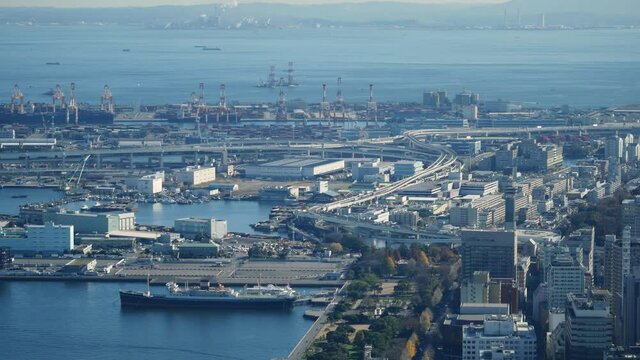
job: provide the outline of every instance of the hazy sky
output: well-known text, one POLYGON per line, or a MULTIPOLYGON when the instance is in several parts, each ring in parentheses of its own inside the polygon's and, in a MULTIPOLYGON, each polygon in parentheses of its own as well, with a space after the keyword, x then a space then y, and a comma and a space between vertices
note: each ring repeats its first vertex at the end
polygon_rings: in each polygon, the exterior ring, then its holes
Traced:
MULTIPOLYGON (((201 4, 224 3, 233 3, 234 1, 178 0, 55 0, 24 0, 20 1, 12 0, 0 0, 0 7, 30 7, 34 6, 59 7, 115 7, 138 6, 175 5, 188 5, 201 4)), ((322 3, 361 2, 372 1, 370 0, 243 0, 239 0, 238 3, 270 2, 275 3, 305 4, 322 3)), ((498 3, 506 1, 504 0, 384 0, 387 1, 393 1, 423 3, 498 3)))

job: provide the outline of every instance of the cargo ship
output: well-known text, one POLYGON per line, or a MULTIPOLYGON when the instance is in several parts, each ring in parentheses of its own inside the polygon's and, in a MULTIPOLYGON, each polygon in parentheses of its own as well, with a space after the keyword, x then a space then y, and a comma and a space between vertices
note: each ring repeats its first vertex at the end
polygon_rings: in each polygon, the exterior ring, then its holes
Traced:
POLYGON ((168 294, 153 294, 149 288, 146 292, 134 291, 120 291, 120 301, 122 307, 145 308, 153 307, 162 308, 200 308, 223 309, 291 309, 298 297, 296 291, 287 286, 281 287, 272 285, 248 287, 239 291, 219 285, 212 288, 208 280, 201 280, 198 287, 180 286, 174 282, 167 282, 168 294))
MULTIPOLYGON (((66 109, 53 109, 53 107, 45 104, 35 104, 31 106, 26 107, 30 110, 23 112, 16 112, 7 107, 0 108, 0 125, 9 124, 18 124, 26 126, 37 127, 66 126, 67 122, 71 125, 75 124, 75 113, 66 109)), ((80 125, 85 124, 113 124, 114 114, 99 109, 87 108, 78 108, 78 122, 80 125)))

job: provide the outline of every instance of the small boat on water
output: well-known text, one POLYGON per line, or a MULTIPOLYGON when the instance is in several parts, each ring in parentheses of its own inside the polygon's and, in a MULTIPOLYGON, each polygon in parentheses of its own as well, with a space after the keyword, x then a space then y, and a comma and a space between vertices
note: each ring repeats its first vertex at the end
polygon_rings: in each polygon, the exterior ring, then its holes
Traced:
POLYGON ((29 195, 24 195, 24 194, 22 195, 13 195, 10 197, 16 199, 21 198, 27 198, 28 196, 29 195))
POLYGON ((59 62, 46 62, 45 65, 61 65, 61 63, 59 62))

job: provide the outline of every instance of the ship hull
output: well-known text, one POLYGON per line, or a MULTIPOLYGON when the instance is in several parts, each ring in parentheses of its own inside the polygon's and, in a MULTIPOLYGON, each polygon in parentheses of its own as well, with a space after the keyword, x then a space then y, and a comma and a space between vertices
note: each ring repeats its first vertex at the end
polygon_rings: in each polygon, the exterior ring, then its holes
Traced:
POLYGON ((120 291, 120 298, 121 306, 129 308, 198 308, 221 309, 292 309, 295 299, 289 298, 256 298, 246 299, 213 298, 209 299, 201 298, 190 298, 189 296, 171 297, 163 295, 152 295, 148 296, 143 293, 120 291))
MULTIPOLYGON (((18 124, 26 126, 38 127, 55 125, 56 126, 63 126, 67 125, 67 115, 66 111, 57 111, 55 112, 39 112, 26 114, 10 113, 0 113, 0 124, 18 124)), ((80 109, 78 113, 78 121, 79 125, 88 124, 113 124, 114 115, 110 113, 101 111, 96 111, 80 109)), ((75 125, 75 116, 72 111, 69 115, 69 125, 75 125)))

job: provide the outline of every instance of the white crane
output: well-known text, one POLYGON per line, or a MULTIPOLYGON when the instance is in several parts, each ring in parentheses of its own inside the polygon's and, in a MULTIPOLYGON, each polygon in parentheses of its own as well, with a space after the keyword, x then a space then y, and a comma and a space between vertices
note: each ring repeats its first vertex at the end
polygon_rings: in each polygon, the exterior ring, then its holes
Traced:
POLYGON ((74 177, 78 174, 77 178, 75 181, 75 186, 79 186, 86 164, 89 159, 92 155, 91 154, 86 156, 85 156, 83 160, 77 165, 75 170, 71 176, 68 180, 66 184, 65 189, 70 189, 71 187, 70 186, 73 181, 74 183, 74 177))

